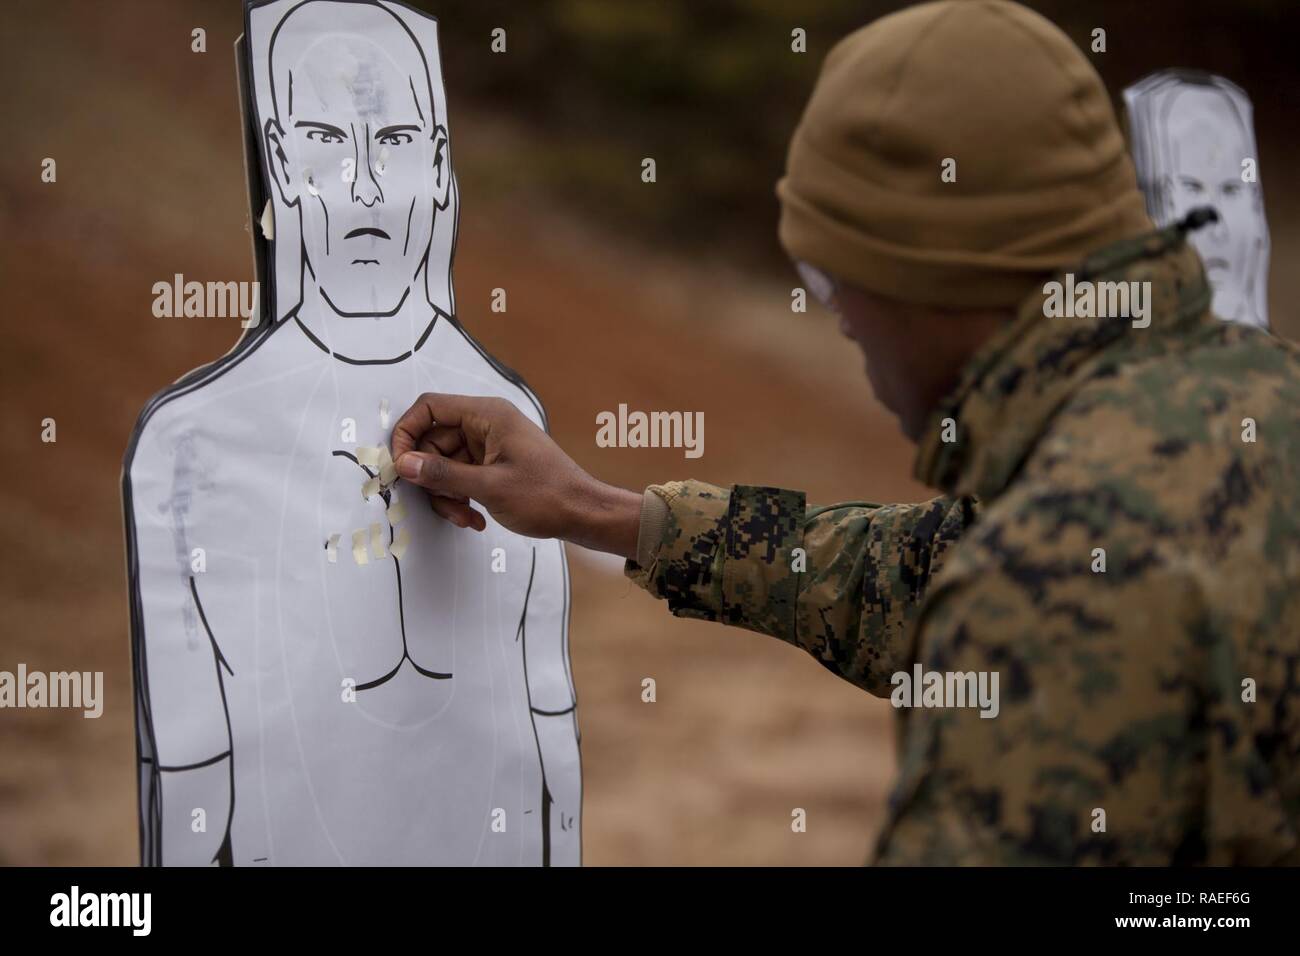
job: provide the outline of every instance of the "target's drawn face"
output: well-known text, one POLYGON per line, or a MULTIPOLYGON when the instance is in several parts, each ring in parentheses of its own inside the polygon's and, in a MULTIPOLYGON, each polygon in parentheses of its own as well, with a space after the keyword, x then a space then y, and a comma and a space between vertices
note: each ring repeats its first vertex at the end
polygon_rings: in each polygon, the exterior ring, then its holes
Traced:
POLYGON ((1218 221, 1191 233, 1188 238, 1202 259, 1213 294, 1212 310, 1223 319, 1267 327, 1267 275, 1269 240, 1260 181, 1251 103, 1243 90, 1226 79, 1203 72, 1177 69, 1153 73, 1125 90, 1138 180, 1146 195, 1148 212, 1159 227, 1169 226, 1197 207, 1211 207, 1218 213, 1218 221))
POLYGON ((447 207, 451 176, 446 132, 436 116, 427 59, 402 21, 383 7, 367 4, 346 5, 319 0, 299 5, 280 22, 270 44, 270 68, 274 113, 264 126, 271 171, 285 203, 298 209, 301 221, 304 267, 320 287, 321 298, 336 313, 345 317, 394 315, 421 286, 417 279, 428 258, 435 217, 447 207))
POLYGON ((1163 178, 1162 191, 1171 219, 1178 219, 1197 206, 1211 205, 1219 214, 1219 222, 1192 234, 1191 240, 1202 257, 1210 283, 1215 291, 1215 310, 1229 319, 1238 315, 1265 234, 1259 183, 1243 181, 1243 160, 1253 160, 1252 144, 1231 101, 1222 92, 1210 87, 1182 89, 1170 97, 1164 119, 1171 167, 1163 178))

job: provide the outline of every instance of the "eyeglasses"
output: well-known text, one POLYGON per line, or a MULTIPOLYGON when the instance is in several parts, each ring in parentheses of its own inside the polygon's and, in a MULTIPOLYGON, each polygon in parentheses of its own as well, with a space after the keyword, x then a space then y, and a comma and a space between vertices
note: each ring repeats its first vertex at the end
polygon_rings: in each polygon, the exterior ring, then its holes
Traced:
POLYGON ((838 295, 838 283, 831 275, 811 264, 801 260, 794 260, 794 266, 809 293, 827 310, 838 314, 839 310, 838 295))

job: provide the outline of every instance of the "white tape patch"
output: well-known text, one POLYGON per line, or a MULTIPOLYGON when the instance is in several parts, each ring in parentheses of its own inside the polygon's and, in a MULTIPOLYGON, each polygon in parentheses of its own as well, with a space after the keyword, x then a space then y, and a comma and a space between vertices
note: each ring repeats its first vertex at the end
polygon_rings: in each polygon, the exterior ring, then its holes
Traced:
POLYGON ((410 544, 410 534, 409 529, 404 527, 399 530, 391 546, 391 552, 393 557, 399 561, 403 558, 410 544))
POLYGON ((369 561, 369 557, 366 545, 367 539, 367 533, 366 529, 357 529, 352 534, 352 552, 354 560, 357 565, 366 565, 369 561))
POLYGON ((393 496, 387 510, 387 515, 389 523, 394 526, 400 523, 406 517, 406 511, 404 506, 400 500, 393 496))
POLYGON ((396 482, 398 478, 397 470, 393 462, 389 448, 382 444, 377 446, 357 446, 356 453, 357 463, 369 469, 376 469, 378 474, 370 477, 363 482, 361 494, 364 500, 368 500, 377 493, 388 491, 396 482))
POLYGON ((269 197, 259 220, 260 227, 264 235, 267 240, 274 240, 275 236, 274 225, 274 218, 272 201, 269 197))
POLYGON ((384 530, 378 522, 370 524, 369 529, 371 554, 376 559, 382 559, 388 556, 387 548, 384 539, 384 530))
POLYGON ((337 563, 338 555, 338 545, 341 536, 338 534, 332 534, 327 542, 325 550, 328 562, 332 564, 337 563))

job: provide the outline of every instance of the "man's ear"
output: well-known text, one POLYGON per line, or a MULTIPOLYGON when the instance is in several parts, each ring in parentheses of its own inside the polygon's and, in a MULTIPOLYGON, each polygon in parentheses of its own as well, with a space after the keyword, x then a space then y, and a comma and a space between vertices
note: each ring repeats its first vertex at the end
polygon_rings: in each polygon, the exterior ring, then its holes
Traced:
POLYGON ((298 204, 299 197, 297 184, 290 175, 290 166, 283 142, 284 132, 277 120, 273 118, 266 122, 264 133, 266 141, 266 149, 271 176, 285 204, 291 207, 298 204))
POLYGON ((446 210, 449 201, 451 177, 452 173, 447 134, 443 126, 437 126, 433 136, 434 204, 438 210, 446 210))

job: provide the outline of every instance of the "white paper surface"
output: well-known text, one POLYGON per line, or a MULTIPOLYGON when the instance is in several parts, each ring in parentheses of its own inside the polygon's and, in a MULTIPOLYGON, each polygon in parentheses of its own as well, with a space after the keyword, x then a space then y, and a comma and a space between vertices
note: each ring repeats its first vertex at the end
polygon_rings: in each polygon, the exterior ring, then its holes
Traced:
POLYGON ((450 265, 456 230, 457 200, 434 21, 395 3, 278 0, 250 5, 246 32, 263 178, 275 216, 263 291, 276 322, 251 330, 231 353, 159 394, 142 413, 124 471, 137 695, 143 859, 150 864, 483 864, 572 865, 580 862, 580 781, 577 726, 567 647, 568 575, 561 543, 511 534, 489 518, 486 533, 456 528, 433 515, 421 490, 402 484, 363 499, 359 489, 377 470, 358 463, 356 449, 390 442, 383 409, 404 410, 425 390, 505 397, 544 428, 543 409, 521 380, 486 354, 455 322, 450 265), (372 525, 383 537, 361 565, 351 543, 373 544, 372 525), (202 572, 192 562, 196 547, 206 554, 202 572), (396 493, 406 513, 385 510, 396 493))
POLYGON ((1151 74, 1124 91, 1136 169, 1152 220, 1163 228, 1198 206, 1213 206, 1221 219, 1190 234, 1189 239, 1203 259, 1214 294, 1213 309, 1222 319, 1268 327, 1267 290, 1269 234, 1264 211, 1251 104, 1243 90, 1222 77, 1188 70, 1167 70, 1151 74))

